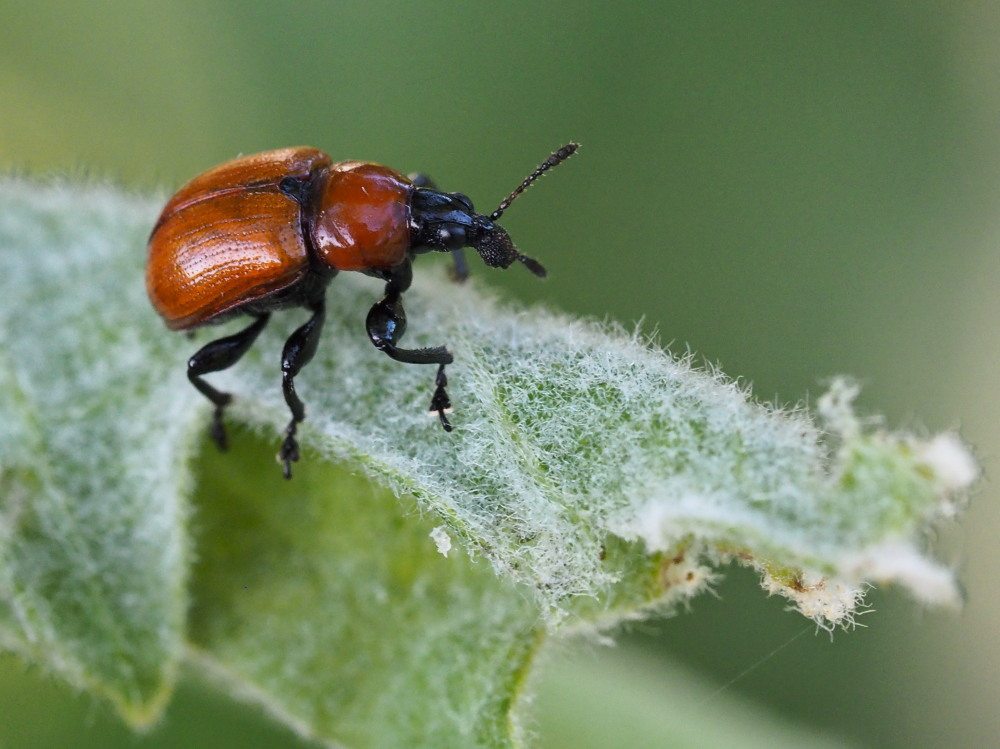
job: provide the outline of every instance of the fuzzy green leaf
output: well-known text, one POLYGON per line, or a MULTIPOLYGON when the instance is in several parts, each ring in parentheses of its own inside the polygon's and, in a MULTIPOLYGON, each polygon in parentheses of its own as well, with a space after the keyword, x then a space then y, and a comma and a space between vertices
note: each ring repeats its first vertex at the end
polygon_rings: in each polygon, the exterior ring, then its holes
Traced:
POLYGON ((77 189, 8 182, 0 186, 0 454, 0 644, 52 668, 71 681, 108 697, 130 721, 141 724, 157 716, 166 699, 182 647, 185 606, 186 553, 184 495, 189 491, 185 434, 192 432, 191 400, 182 395, 185 373, 161 366, 176 355, 177 345, 163 337, 154 318, 145 313, 139 259, 153 206, 103 189, 82 193, 77 189))
MULTIPOLYGON (((957 601, 952 572, 926 555, 921 538, 936 521, 953 515, 979 469, 954 434, 922 439, 861 424, 850 409, 855 388, 839 380, 818 403, 819 417, 763 406, 718 373, 703 372, 620 329, 502 305, 474 284, 457 287, 427 268, 406 297, 411 346, 449 345, 457 360, 448 370, 456 430, 445 434, 427 414, 434 368, 400 365, 370 347, 363 316, 382 290, 374 279, 343 273, 329 288, 327 325, 319 353, 296 381, 310 414, 299 434, 308 451, 291 484, 248 443, 225 455, 204 455, 194 509, 196 553, 192 572, 188 524, 192 455, 210 410, 185 379, 184 361, 197 347, 241 324, 200 331, 195 341, 166 331, 144 297, 144 243, 159 203, 111 189, 0 181, 0 645, 110 699, 133 724, 156 717, 185 653, 235 693, 250 695, 305 734, 351 746, 519 746, 517 708, 522 682, 540 642, 552 634, 603 630, 626 618, 667 609, 707 586, 713 564, 735 558, 760 570, 764 584, 824 626, 849 625, 869 582, 898 582, 928 604, 957 601), (392 491, 375 493, 326 463, 351 466, 392 491)), ((289 416, 280 393, 278 360, 284 338, 305 316, 280 314, 241 364, 210 379, 236 396, 227 423, 253 427, 274 449, 289 416)))

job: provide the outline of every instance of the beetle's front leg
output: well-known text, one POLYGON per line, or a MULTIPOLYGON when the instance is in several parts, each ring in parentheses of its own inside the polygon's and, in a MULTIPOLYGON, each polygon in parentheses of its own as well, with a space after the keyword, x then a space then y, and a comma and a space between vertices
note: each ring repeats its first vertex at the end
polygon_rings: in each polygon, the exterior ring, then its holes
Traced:
POLYGON ((367 316, 366 327, 370 339, 376 347, 395 360, 406 363, 439 365, 435 383, 436 388, 431 400, 430 411, 437 413, 443 428, 450 432, 453 428, 445 415, 451 406, 446 390, 447 380, 444 369, 445 365, 453 362, 453 356, 444 346, 409 350, 396 345, 406 332, 406 318, 401 299, 402 292, 408 288, 413 275, 408 262, 388 276, 385 297, 372 307, 367 316))

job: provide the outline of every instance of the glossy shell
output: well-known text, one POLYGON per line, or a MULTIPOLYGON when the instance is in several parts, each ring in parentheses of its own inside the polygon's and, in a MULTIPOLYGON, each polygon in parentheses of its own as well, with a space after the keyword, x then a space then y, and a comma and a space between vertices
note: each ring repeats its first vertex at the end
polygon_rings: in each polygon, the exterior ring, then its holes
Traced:
POLYGON ((303 232, 304 212, 297 201, 278 188, 283 179, 290 177, 306 181, 330 164, 329 156, 313 148, 291 148, 239 158, 203 173, 182 187, 165 207, 150 237, 146 279, 150 300, 171 329, 184 329, 205 323, 223 313, 289 287, 301 280, 309 269, 309 252, 303 232))
POLYGON ((413 183, 397 171, 370 162, 344 161, 331 166, 323 183, 319 188, 318 209, 313 222, 312 239, 318 258, 329 267, 347 271, 357 271, 391 268, 404 261, 410 248, 409 217, 409 202, 413 189, 413 183))

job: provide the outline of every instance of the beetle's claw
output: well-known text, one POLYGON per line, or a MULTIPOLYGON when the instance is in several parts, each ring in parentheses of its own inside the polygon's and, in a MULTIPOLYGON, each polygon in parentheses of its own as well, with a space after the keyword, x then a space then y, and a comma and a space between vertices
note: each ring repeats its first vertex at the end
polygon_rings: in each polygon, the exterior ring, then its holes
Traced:
POLYGON ((216 406, 214 411, 212 423, 210 429, 210 435, 220 451, 225 452, 228 448, 228 440, 226 430, 223 421, 223 406, 216 406))
POLYGON ((283 474, 286 479, 290 479, 292 475, 291 470, 291 463, 299 460, 300 456, 297 442, 293 435, 288 435, 285 439, 279 452, 277 458, 283 465, 283 474))
POLYGON ((447 400, 447 395, 442 391, 438 392, 436 391, 431 403, 429 411, 438 415, 442 427, 446 432, 450 432, 454 429, 447 417, 447 413, 451 410, 450 404, 447 400), (443 398, 443 404, 439 401, 443 398))
POLYGON ((277 456, 278 461, 283 464, 283 474, 286 479, 292 478, 291 467, 291 463, 299 461, 300 456, 298 444, 295 437, 297 422, 293 420, 289 425, 286 431, 286 437, 277 456))
POLYGON ((443 390, 440 389, 435 392, 428 412, 437 414, 441 423, 442 428, 447 432, 451 432, 453 427, 446 415, 452 410, 447 395, 443 390))
POLYGON ((441 424, 443 429, 447 432, 451 432, 453 429, 453 427, 448 419, 444 410, 439 410, 438 413, 441 424))

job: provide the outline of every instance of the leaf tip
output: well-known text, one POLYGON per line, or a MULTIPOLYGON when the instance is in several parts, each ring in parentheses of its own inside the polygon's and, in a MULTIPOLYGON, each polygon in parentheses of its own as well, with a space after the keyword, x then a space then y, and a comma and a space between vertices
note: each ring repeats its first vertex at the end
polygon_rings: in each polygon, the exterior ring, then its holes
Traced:
POLYGON ((968 490, 980 476, 980 467, 970 451, 954 432, 945 432, 917 445, 916 452, 918 460, 930 469, 935 480, 942 491, 950 493, 968 490))

